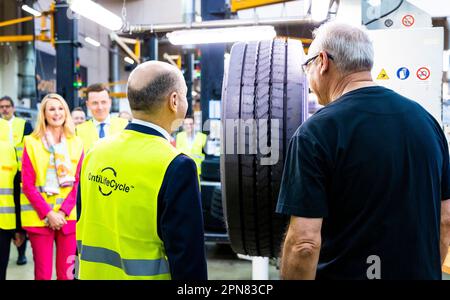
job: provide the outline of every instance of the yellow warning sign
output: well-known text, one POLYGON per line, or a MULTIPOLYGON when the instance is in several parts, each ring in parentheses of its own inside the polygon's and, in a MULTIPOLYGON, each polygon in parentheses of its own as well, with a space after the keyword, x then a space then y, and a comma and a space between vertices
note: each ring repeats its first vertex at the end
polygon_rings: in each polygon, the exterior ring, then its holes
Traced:
POLYGON ((389 77, 386 72, 384 68, 383 68, 379 74, 377 78, 377 79, 382 80, 388 80, 389 78, 389 77))

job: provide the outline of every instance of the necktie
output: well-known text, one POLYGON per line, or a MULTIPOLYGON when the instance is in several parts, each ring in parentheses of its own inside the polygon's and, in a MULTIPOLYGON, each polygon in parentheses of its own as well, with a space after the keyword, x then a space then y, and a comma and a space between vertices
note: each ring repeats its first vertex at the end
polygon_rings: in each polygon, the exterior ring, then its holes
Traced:
POLYGON ((100 139, 105 137, 105 133, 104 129, 105 123, 100 123, 99 137, 100 139))

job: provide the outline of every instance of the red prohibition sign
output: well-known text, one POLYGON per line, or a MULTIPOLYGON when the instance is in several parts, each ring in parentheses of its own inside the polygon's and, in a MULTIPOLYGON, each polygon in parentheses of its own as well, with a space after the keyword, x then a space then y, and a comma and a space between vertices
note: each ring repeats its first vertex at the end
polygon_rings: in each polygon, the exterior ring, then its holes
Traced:
POLYGON ((425 80, 429 78, 431 73, 429 69, 425 67, 422 67, 418 69, 416 73, 417 77, 421 80, 425 80))
POLYGON ((406 27, 410 27, 414 24, 415 20, 413 16, 411 15, 405 15, 402 19, 402 24, 406 27))

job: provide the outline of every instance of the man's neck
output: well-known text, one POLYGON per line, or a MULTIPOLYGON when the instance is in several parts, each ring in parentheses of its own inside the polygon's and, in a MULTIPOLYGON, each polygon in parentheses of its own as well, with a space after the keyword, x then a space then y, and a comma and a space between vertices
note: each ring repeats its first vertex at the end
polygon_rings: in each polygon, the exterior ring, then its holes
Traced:
POLYGON ((108 116, 101 120, 94 117, 93 118, 96 122, 101 123, 105 122, 108 118, 109 116, 108 114, 108 116))
POLYGON ((154 124, 162 128, 168 132, 170 135, 172 132, 171 124, 163 119, 159 117, 151 115, 140 113, 142 112, 133 111, 132 114, 133 114, 133 118, 147 122, 154 124))
POLYGON ((48 130, 52 135, 55 142, 55 143, 59 143, 61 142, 61 138, 63 133, 63 128, 61 127, 54 127, 48 126, 47 128, 48 130))
POLYGON ((345 76, 336 83, 334 87, 331 91, 329 99, 331 99, 330 103, 339 98, 343 95, 349 92, 360 88, 374 86, 378 85, 372 80, 371 72, 367 71, 362 71, 364 72, 359 72, 350 74, 345 76))

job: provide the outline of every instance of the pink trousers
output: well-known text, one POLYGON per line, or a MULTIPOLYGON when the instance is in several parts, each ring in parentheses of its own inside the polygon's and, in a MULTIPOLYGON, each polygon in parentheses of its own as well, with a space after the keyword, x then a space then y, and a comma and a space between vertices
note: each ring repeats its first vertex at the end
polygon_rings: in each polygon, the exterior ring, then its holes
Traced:
POLYGON ((72 280, 75 260, 76 248, 76 239, 75 232, 68 233, 64 233, 63 230, 49 230, 49 233, 44 234, 35 232, 28 231, 28 233, 32 248, 35 267, 35 280, 52 280, 53 262, 53 246, 56 242, 56 271, 58 280, 72 280))

